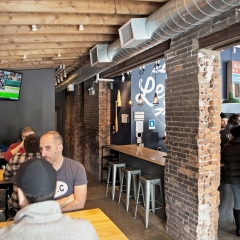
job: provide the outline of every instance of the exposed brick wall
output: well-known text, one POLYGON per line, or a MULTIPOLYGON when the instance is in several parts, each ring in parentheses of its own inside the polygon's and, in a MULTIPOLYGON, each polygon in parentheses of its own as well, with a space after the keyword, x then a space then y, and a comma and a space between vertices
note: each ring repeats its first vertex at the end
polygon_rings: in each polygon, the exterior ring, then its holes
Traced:
POLYGON ((166 86, 166 126, 168 156, 166 160, 165 171, 165 193, 167 220, 167 232, 175 239, 216 239, 218 218, 219 192, 217 191, 220 181, 220 139, 219 135, 220 127, 221 94, 220 59, 220 53, 204 49, 198 50, 196 40, 188 40, 195 36, 193 32, 192 36, 183 35, 173 39, 170 50, 165 54, 167 75, 166 86))
POLYGON ((84 163, 83 147, 82 143, 84 138, 83 137, 84 122, 83 121, 83 105, 84 107, 83 98, 83 84, 79 84, 74 86, 75 87, 74 92, 66 92, 65 107, 65 144, 64 148, 65 156, 69 157, 82 163, 84 163))
POLYGON ((66 92, 65 111, 66 120, 65 118, 65 155, 82 163, 83 163, 87 171, 88 171, 98 179, 100 180, 101 172, 101 166, 102 146, 110 144, 110 97, 111 92, 108 86, 107 82, 99 82, 98 84, 94 83, 96 91, 95 95, 90 96, 88 90, 93 84, 93 80, 89 80, 77 85, 76 84, 74 92, 66 92))
POLYGON ((107 82, 99 82, 98 84, 94 84, 96 91, 95 95, 89 97, 88 87, 89 89, 92 85, 93 80, 84 82, 84 127, 84 157, 85 167, 87 171, 88 171, 98 179, 100 179, 101 173, 101 149, 102 145, 110 144, 110 90, 108 87, 107 82))

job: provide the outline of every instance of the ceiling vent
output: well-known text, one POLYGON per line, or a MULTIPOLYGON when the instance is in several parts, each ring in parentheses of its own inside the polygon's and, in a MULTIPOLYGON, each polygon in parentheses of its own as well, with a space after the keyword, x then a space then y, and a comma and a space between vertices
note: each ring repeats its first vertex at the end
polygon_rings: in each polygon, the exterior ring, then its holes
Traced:
POLYGON ((147 40, 151 39, 150 38, 147 33, 145 28, 146 18, 133 18, 126 23, 120 28, 118 29, 120 38, 121 46, 123 48, 132 48, 136 47, 147 40))
POLYGON ((107 50, 109 45, 107 44, 98 44, 90 50, 90 56, 91 66, 94 66, 99 67, 107 65, 110 61, 107 55, 107 50))

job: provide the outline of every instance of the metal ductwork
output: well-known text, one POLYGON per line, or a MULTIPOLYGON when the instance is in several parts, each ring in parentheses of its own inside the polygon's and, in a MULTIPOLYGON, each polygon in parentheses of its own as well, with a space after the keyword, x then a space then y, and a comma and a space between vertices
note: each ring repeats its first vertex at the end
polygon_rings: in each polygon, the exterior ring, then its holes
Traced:
POLYGON ((172 0, 152 14, 146 19, 145 28, 146 32, 151 38, 151 39, 139 44, 139 46, 132 48, 122 48, 121 45, 120 38, 108 46, 107 51, 107 56, 111 62, 104 66, 100 67, 95 66, 91 67, 90 61, 72 73, 66 81, 56 87, 56 91, 60 91, 66 88, 67 85, 71 83, 77 84, 86 80, 138 54, 162 42, 175 37, 181 33, 186 31, 225 12, 239 5, 239 1, 233 0, 172 0))

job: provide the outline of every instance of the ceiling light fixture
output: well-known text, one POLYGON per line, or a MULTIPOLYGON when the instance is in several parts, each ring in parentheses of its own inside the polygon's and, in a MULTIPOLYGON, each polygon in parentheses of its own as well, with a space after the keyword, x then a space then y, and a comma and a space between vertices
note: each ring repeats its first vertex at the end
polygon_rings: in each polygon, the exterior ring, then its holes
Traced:
POLYGON ((32 31, 37 31, 38 29, 37 30, 37 25, 32 25, 32 31))
POLYGON ((82 31, 84 30, 84 27, 81 23, 79 26, 79 30, 82 31))
POLYGON ((236 47, 233 48, 233 53, 236 53, 236 47))
POLYGON ((66 70, 64 70, 64 78, 68 77, 67 76, 66 70))
POLYGON ((57 81, 55 79, 55 87, 57 85, 57 81))
POLYGON ((133 102, 131 98, 130 97, 129 104, 131 106, 133 106, 133 102))
POLYGON ((160 65, 156 62, 155 61, 154 68, 153 68, 155 72, 155 77, 154 81, 155 85, 155 92, 152 104, 155 106, 157 106, 159 104, 158 99, 156 88, 157 88, 156 81, 156 76, 157 70, 159 66, 160 65))
POLYGON ((234 96, 233 92, 229 92, 229 96, 228 99, 226 99, 222 102, 223 104, 228 103, 232 103, 230 104, 236 103, 240 103, 240 101, 239 100, 234 98, 234 96))
POLYGON ((23 59, 26 59, 28 57, 25 55, 23 55, 23 59))
POLYGON ((139 73, 140 77, 139 82, 139 87, 140 93, 138 99, 138 103, 137 101, 138 106, 141 106, 139 107, 143 106, 143 100, 141 96, 141 81, 142 77, 141 76, 143 75, 144 71, 144 66, 142 67, 140 67, 139 73))
POLYGON ((61 57, 61 54, 59 52, 57 56, 60 57, 61 57))
POLYGON ((122 82, 124 82, 125 78, 124 74, 122 74, 122 82))

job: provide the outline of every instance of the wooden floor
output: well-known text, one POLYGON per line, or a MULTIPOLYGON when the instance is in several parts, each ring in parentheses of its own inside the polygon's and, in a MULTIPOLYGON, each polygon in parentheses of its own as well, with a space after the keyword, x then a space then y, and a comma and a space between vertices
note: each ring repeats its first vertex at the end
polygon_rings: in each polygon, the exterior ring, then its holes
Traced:
MULTIPOLYGON (((116 197, 114 201, 112 201, 110 195, 108 196, 105 195, 106 187, 106 183, 101 184, 97 181, 89 174, 87 174, 89 183, 88 184, 88 195, 86 204, 84 209, 99 208, 117 225, 117 227, 131 240, 173 240, 167 234, 165 226, 166 222, 154 215, 150 214, 150 220, 148 229, 145 228, 144 223, 144 212, 142 211, 137 215, 137 219, 134 220, 133 218, 135 207, 134 200, 130 201, 130 209, 128 213, 125 210, 125 200, 121 201, 120 205, 117 204, 118 196, 118 191, 116 191, 116 197)), ((233 222, 230 222, 219 225, 218 234, 218 240, 231 240, 240 239, 240 238, 235 235, 235 226, 233 222)))

